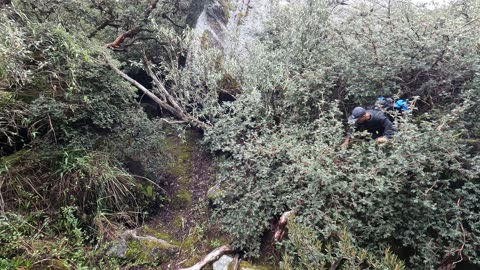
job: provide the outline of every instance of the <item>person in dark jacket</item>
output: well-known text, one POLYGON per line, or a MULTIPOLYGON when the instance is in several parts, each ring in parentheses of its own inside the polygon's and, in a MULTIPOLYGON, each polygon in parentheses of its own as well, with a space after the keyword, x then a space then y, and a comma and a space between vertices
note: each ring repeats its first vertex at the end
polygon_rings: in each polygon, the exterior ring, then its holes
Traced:
MULTIPOLYGON (((367 110, 362 107, 357 107, 353 109, 352 114, 349 118, 349 123, 354 124, 355 128, 353 129, 362 131, 365 130, 372 134, 372 139, 375 139, 377 143, 382 143, 386 142, 394 136, 395 131, 393 123, 389 119, 383 112, 376 110, 367 110)), ((354 131, 355 130, 351 129, 350 130, 343 144, 342 143, 342 148, 346 148, 349 144, 350 138, 354 131)))

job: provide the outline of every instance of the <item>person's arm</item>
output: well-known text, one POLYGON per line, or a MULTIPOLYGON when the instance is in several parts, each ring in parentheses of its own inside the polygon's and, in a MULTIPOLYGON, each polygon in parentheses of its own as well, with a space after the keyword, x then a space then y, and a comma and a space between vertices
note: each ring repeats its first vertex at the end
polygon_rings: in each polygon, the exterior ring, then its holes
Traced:
POLYGON ((341 146, 342 149, 346 149, 347 148, 350 141, 351 135, 352 137, 355 130, 355 126, 351 125, 353 126, 350 126, 347 132, 347 134, 344 141, 341 146))
POLYGON ((350 136, 348 135, 347 135, 344 141, 341 146, 342 149, 346 149, 348 146, 350 140, 350 136))
POLYGON ((387 142, 390 139, 392 139, 395 133, 395 130, 392 122, 385 116, 383 116, 381 122, 382 125, 384 129, 384 133, 382 137, 377 138, 376 141, 379 143, 387 142))
POLYGON ((384 136, 389 139, 392 139, 395 133, 395 130, 393 124, 388 118, 389 117, 385 117, 382 122, 382 123, 384 127, 384 132, 383 136, 384 136))

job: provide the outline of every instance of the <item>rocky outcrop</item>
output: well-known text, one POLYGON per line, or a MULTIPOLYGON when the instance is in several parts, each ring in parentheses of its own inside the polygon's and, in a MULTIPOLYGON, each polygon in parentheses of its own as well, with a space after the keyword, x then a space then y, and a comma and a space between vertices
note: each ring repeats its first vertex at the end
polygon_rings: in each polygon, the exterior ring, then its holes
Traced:
POLYGON ((194 28, 201 13, 202 13, 207 2, 207 0, 195 0, 191 1, 185 1, 189 3, 187 4, 188 8, 187 16, 185 20, 186 24, 192 28, 194 28))
POLYGON ((271 14, 272 7, 272 1, 268 0, 211 0, 206 3, 202 12, 199 17, 195 26, 195 32, 201 38, 202 42, 207 42, 225 50, 242 50, 246 52, 245 49, 249 42, 255 39, 258 34, 263 32, 265 28, 264 24, 271 14))

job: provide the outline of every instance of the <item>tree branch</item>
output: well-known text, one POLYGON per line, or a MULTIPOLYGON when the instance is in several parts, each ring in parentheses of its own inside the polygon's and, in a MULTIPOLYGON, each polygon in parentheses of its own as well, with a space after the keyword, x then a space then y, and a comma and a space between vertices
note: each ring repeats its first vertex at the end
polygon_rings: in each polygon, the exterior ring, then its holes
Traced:
POLYGON ((161 93, 175 109, 180 111, 184 111, 184 108, 183 108, 177 103, 173 97, 166 89, 164 85, 160 80, 153 70, 151 68, 151 64, 145 55, 144 56, 144 66, 147 73, 153 79, 154 83, 161 92, 161 93))
POLYGON ((160 45, 167 45, 167 43, 165 42, 160 42, 157 38, 153 37, 145 37, 137 36, 127 43, 122 46, 124 48, 126 48, 132 46, 136 41, 141 40, 154 40, 160 45))
POLYGON ((211 126, 193 117, 180 107, 170 95, 162 85, 163 89, 161 89, 163 93, 161 94, 168 94, 162 99, 157 96, 138 82, 130 77, 119 69, 105 56, 106 63, 119 75, 126 80, 131 83, 146 95, 150 98, 162 108, 168 111, 181 121, 188 122, 197 127, 204 129, 204 130, 210 128, 211 126), (168 103, 173 100, 173 106, 168 103))
POLYGON ((140 32, 142 26, 145 24, 149 17, 151 13, 156 7, 159 1, 160 0, 151 0, 150 4, 147 8, 144 13, 144 16, 139 25, 136 26, 132 28, 126 32, 121 34, 112 42, 105 45, 106 47, 111 49, 115 49, 120 47, 122 43, 126 38, 130 38, 134 36, 140 32))
POLYGON ((179 118, 183 121, 187 121, 188 119, 182 114, 178 112, 165 101, 167 100, 162 100, 142 85, 138 82, 130 77, 126 74, 117 68, 107 57, 106 60, 108 64, 112 69, 114 71, 123 78, 131 83, 160 106, 179 118))
POLYGON ((282 241, 285 236, 288 222, 289 218, 293 215, 294 215, 299 212, 302 205, 303 205, 303 201, 299 200, 297 203, 298 205, 292 210, 283 213, 279 220, 278 225, 275 231, 273 240, 275 241, 273 242, 278 242, 282 241))
POLYGON ((112 22, 112 19, 108 18, 107 18, 90 33, 86 36, 89 38, 91 38, 95 36, 99 31, 103 29, 107 26, 112 22))
POLYGON ((200 270, 207 265, 212 263, 218 259, 221 256, 225 254, 230 253, 234 251, 232 247, 229 245, 225 245, 216 249, 211 252, 200 261, 194 265, 192 267, 179 269, 180 270, 200 270))
POLYGON ((172 20, 167 14, 162 14, 162 17, 166 19, 175 26, 181 28, 181 29, 185 29, 187 27, 179 25, 172 20))
POLYGON ((277 229, 276 230, 274 236, 274 240, 275 242, 279 242, 282 241, 285 235, 286 231, 286 225, 288 224, 288 220, 293 213, 294 215, 294 211, 293 210, 283 213, 279 220, 277 229))
POLYGON ((140 32, 140 27, 137 26, 120 35, 112 42, 105 45, 106 47, 111 49, 120 48, 121 45, 126 38, 130 38, 134 36, 139 32, 140 32))

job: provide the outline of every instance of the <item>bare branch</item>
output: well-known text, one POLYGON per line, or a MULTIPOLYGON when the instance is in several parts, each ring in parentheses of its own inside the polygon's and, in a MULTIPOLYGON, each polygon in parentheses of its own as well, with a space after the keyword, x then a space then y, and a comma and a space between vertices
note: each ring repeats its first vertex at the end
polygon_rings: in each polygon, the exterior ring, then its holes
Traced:
POLYGON ((299 204, 292 210, 283 213, 278 222, 278 224, 273 237, 274 242, 278 242, 282 241, 285 236, 287 227, 286 227, 290 218, 300 211, 302 204, 303 206, 303 201, 299 200, 297 203, 299 204))
POLYGON ((164 85, 160 80, 156 74, 151 68, 151 64, 145 55, 144 56, 144 63, 145 69, 148 75, 153 79, 154 83, 161 92, 162 95, 165 96, 169 103, 176 109, 180 111, 184 111, 184 108, 179 105, 175 100, 173 96, 169 93, 164 85))
POLYGON ((293 210, 283 213, 279 220, 277 229, 276 230, 274 236, 274 240, 275 242, 279 242, 282 241, 285 235, 286 231, 286 226, 291 215, 295 213, 295 212, 296 211, 293 210))
POLYGON ((225 254, 230 253, 234 251, 232 247, 229 245, 225 245, 216 249, 211 252, 200 261, 196 264, 191 267, 187 268, 183 268, 179 270, 200 270, 207 265, 211 264, 215 261, 221 256, 225 254))
POLYGON ((161 121, 165 122, 165 123, 173 125, 176 124, 182 124, 187 122, 184 121, 170 121, 166 119, 162 118, 161 117, 161 121))
POLYGON ((195 126, 203 129, 207 129, 211 127, 211 126, 193 117, 189 114, 182 108, 178 104, 170 95, 166 90, 162 84, 160 85, 164 88, 159 89, 164 93, 161 94, 167 94, 162 99, 157 96, 138 82, 130 77, 119 69, 105 56, 106 63, 119 75, 126 80, 131 83, 146 95, 149 97, 162 108, 168 111, 181 121, 190 123, 195 126), (172 101, 173 106, 168 103, 172 101))
POLYGON ((96 34, 97 33, 103 29, 107 26, 111 25, 111 22, 114 20, 111 18, 107 18, 90 33, 89 33, 87 37, 90 38, 94 37, 96 34))
MULTIPOLYGON (((452 263, 454 265, 455 265, 463 261, 464 259, 462 254, 466 243, 466 235, 465 230, 461 221, 460 220, 460 225, 462 233, 462 243, 461 247, 457 250, 459 258, 460 259, 452 263)), ((457 207, 460 207, 461 200, 460 197, 457 201, 457 207)))
POLYGON ((105 58, 109 66, 119 75, 123 78, 131 83, 159 105, 163 108, 167 110, 179 118, 183 121, 187 121, 187 119, 184 115, 180 114, 164 100, 162 100, 142 85, 138 82, 130 77, 126 74, 120 70, 114 65, 111 62, 108 58, 105 58))
POLYGON ((176 23, 166 14, 162 14, 162 17, 166 19, 175 26, 181 28, 181 29, 185 29, 186 27, 187 26, 182 26, 176 23))
POLYGON ((114 49, 115 48, 120 48, 121 45, 126 38, 130 38, 134 36, 139 32, 140 32, 140 28, 137 26, 120 35, 112 42, 105 45, 108 48, 114 49))
POLYGON ((159 1, 160 0, 152 0, 147 8, 144 13, 144 17, 143 18, 138 25, 132 28, 126 32, 119 35, 113 42, 106 44, 106 47, 112 49, 119 48, 125 39, 133 37, 141 31, 141 26, 143 26, 147 21, 151 13, 156 7, 159 1))

